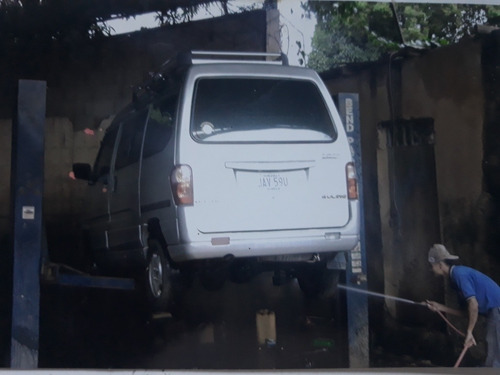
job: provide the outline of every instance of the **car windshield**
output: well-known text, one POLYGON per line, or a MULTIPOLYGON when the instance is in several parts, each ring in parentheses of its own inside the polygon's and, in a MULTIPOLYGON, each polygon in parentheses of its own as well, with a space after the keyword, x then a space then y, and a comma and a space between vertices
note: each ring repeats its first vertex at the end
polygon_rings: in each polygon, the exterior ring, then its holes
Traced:
POLYGON ((232 78, 205 78, 197 80, 192 113, 191 131, 194 138, 202 142, 333 142, 336 138, 336 131, 326 105, 318 88, 312 81, 293 79, 232 78))

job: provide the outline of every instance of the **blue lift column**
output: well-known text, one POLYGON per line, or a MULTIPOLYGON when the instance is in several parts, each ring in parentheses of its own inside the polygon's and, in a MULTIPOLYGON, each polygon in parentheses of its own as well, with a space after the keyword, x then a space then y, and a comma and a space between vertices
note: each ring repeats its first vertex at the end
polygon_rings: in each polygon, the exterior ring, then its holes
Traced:
MULTIPOLYGON (((364 290, 367 290, 367 270, 365 248, 365 235, 363 201, 363 188, 361 154, 361 135, 359 109, 359 95, 356 93, 338 93, 338 101, 339 111, 347 134, 356 167, 357 175, 360 210, 360 240, 355 249, 348 254, 348 258, 346 274, 346 286, 353 287, 364 290)), ((369 368, 369 334, 368 311, 368 299, 366 294, 347 291, 347 308, 348 330, 349 352, 349 366, 352 368, 369 368)))
POLYGON ((38 367, 40 301, 40 273, 42 250, 42 212, 44 157, 44 131, 46 104, 46 81, 19 80, 17 106, 13 125, 12 144, 11 196, 13 211, 13 290, 11 340, 11 368, 20 369, 32 369, 38 367))

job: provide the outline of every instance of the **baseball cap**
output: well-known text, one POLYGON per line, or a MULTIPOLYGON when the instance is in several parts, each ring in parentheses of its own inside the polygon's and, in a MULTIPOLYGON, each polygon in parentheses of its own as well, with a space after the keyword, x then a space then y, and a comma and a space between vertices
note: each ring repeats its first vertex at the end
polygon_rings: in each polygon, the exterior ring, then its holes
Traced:
POLYGON ((459 259, 459 257, 455 255, 450 254, 444 245, 440 244, 434 244, 430 249, 428 255, 428 261, 431 263, 437 263, 444 260, 454 260, 459 259))

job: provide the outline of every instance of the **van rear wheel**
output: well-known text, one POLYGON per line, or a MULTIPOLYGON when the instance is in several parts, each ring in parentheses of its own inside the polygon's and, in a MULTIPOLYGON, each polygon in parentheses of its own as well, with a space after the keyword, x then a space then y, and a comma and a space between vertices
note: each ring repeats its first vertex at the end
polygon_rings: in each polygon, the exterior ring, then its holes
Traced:
POLYGON ((145 272, 145 286, 149 307, 153 312, 166 311, 172 298, 172 290, 171 275, 172 271, 168 260, 165 254, 165 249, 157 239, 152 238, 148 240, 148 249, 147 264, 145 272))

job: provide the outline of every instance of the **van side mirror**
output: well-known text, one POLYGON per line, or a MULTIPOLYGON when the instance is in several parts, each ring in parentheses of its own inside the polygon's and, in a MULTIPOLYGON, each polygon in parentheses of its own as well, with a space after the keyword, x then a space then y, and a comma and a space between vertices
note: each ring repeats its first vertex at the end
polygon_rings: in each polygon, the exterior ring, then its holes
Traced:
POLYGON ((90 181, 92 176, 91 173, 92 168, 91 168, 90 164, 86 163, 74 163, 73 166, 73 172, 76 179, 80 179, 90 181))

